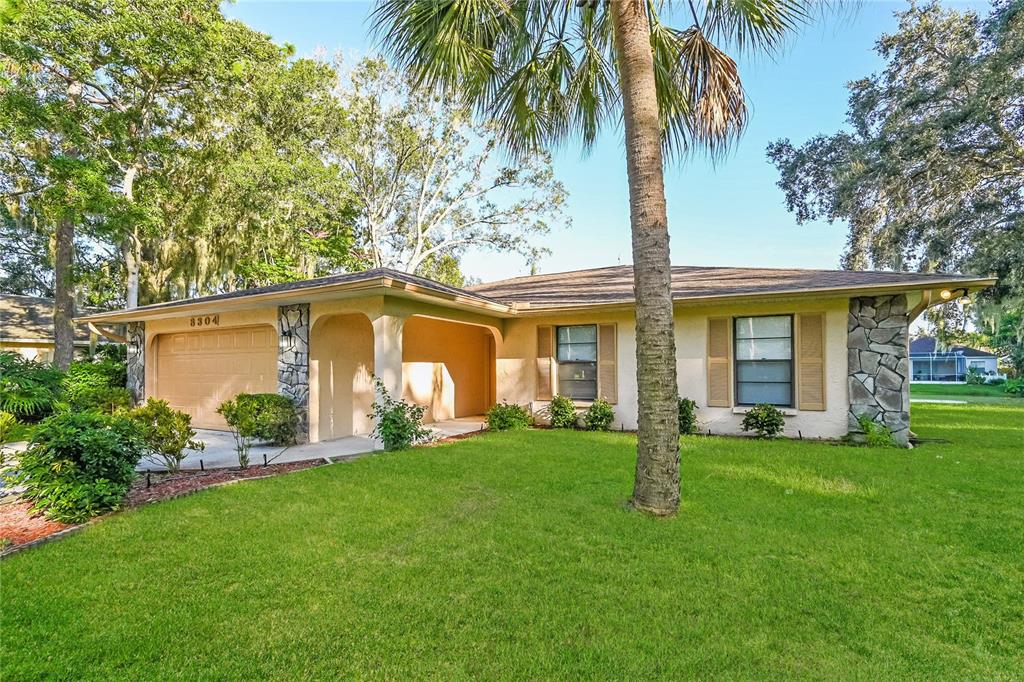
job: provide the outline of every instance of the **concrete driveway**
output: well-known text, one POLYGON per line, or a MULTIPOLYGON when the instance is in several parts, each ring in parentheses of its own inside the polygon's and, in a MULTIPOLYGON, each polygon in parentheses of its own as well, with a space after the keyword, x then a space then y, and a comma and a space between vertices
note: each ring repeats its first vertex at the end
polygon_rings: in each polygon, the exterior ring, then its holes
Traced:
MULTIPOLYGON (((373 439, 363 436, 353 436, 333 440, 292 446, 285 448, 263 444, 250 447, 250 465, 263 465, 265 456, 268 464, 277 464, 318 459, 350 458, 371 453, 380 448, 373 439)), ((206 445, 203 451, 188 450, 186 459, 181 464, 181 469, 212 469, 238 467, 238 461, 234 440, 230 432, 201 429, 197 429, 197 438, 206 445)), ((484 428, 484 416, 475 416, 456 419, 427 425, 438 439, 479 431, 484 428)), ((165 468, 158 463, 143 459, 136 468, 140 471, 161 471, 165 468)))

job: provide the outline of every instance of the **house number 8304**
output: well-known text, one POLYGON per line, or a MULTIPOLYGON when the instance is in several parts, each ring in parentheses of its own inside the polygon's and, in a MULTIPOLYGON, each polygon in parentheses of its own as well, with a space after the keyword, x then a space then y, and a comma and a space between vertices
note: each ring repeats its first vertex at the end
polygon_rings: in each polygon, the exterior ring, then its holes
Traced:
POLYGON ((219 326, 219 315, 207 315, 209 316, 190 317, 190 326, 192 327, 219 326))

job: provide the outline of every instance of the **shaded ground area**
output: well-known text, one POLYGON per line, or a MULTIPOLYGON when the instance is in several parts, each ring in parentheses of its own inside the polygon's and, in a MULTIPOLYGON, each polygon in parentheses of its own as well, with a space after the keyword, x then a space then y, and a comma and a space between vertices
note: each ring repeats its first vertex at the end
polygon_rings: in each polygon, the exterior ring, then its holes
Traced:
POLYGON ((687 437, 682 442, 683 508, 677 518, 656 521, 624 507, 632 486, 635 439, 629 435, 550 431, 491 434, 431 448, 384 454, 212 490, 119 514, 62 540, 4 560, 0 678, 157 679, 204 677, 221 679, 452 678, 638 679, 808 677, 834 679, 1011 679, 1024 669, 1024 486, 1024 410, 990 405, 914 405, 914 426, 925 437, 951 440, 907 450, 844 447, 825 443, 687 437))

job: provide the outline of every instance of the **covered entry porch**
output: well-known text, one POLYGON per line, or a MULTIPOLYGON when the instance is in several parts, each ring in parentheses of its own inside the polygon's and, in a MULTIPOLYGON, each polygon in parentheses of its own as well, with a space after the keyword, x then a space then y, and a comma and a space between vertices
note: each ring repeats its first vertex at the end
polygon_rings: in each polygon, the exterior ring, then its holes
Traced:
POLYGON ((501 330, 480 320, 451 319, 450 315, 400 314, 350 309, 318 310, 314 303, 309 338, 309 441, 316 442, 368 435, 374 430, 371 415, 375 394, 373 376, 378 377, 390 394, 425 408, 424 423, 445 425, 448 431, 455 425, 468 423, 478 430, 484 414, 495 401, 495 356, 501 330))

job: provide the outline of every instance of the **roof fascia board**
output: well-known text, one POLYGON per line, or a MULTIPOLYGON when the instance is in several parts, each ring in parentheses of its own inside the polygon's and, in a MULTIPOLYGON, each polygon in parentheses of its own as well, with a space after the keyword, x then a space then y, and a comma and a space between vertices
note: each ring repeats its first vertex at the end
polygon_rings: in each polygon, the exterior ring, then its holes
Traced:
MULTIPOLYGON (((837 298, 852 297, 862 295, 881 295, 905 293, 912 291, 939 290, 952 287, 979 290, 995 284, 997 280, 993 277, 983 279, 928 282, 887 283, 854 287, 840 287, 797 289, 785 291, 693 296, 674 299, 674 307, 694 307, 736 302, 743 303, 776 302, 819 297, 824 294, 837 298)), ((516 309, 517 316, 527 316, 531 317, 583 311, 597 308, 603 310, 613 310, 617 308, 633 308, 635 304, 617 301, 609 303, 593 303, 558 306, 521 306, 516 309)))
POLYGON ((270 304, 280 305, 329 299, 371 295, 404 296, 459 308, 501 316, 511 316, 512 307, 505 305, 439 291, 387 277, 382 277, 364 281, 299 288, 286 291, 269 292, 208 301, 185 302, 177 305, 158 304, 151 308, 144 307, 136 309, 112 311, 76 318, 77 323, 109 323, 185 317, 212 312, 237 311, 265 307, 270 304))

